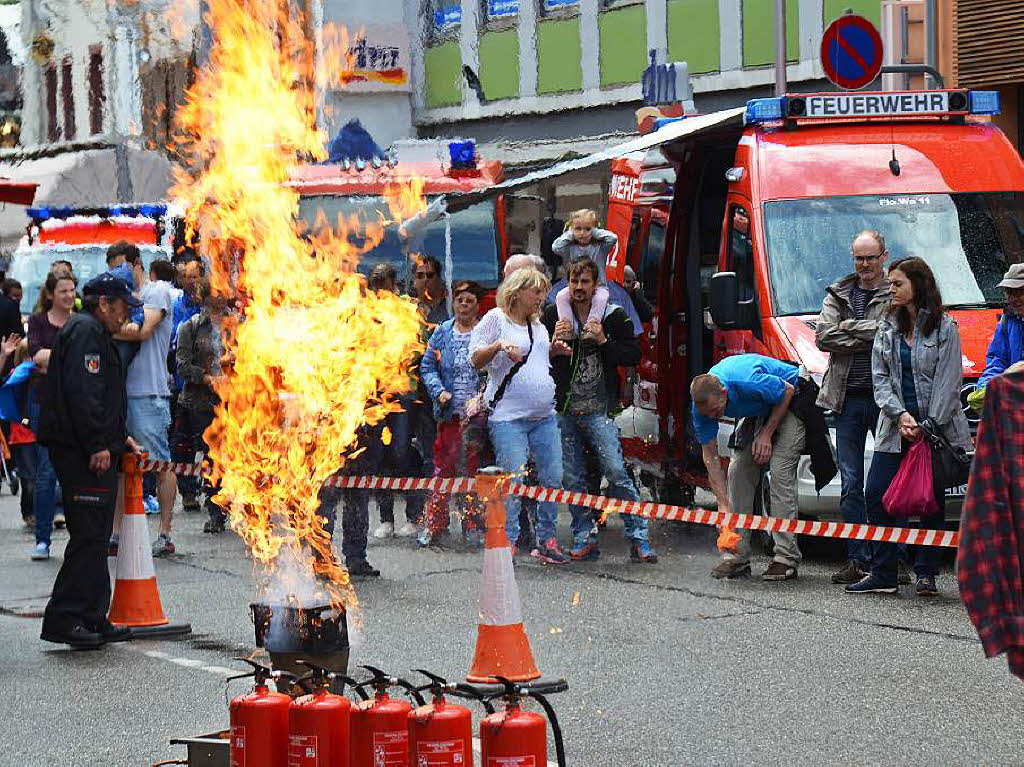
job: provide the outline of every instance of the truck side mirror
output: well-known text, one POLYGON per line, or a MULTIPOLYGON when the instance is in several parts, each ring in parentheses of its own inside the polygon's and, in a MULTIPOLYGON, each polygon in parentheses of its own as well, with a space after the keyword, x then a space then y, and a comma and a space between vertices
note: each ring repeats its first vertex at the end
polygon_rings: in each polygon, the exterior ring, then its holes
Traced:
POLYGON ((712 320, 717 327, 726 330, 737 328, 739 321, 739 287, 738 278, 735 272, 717 272, 711 277, 710 294, 710 311, 712 320))

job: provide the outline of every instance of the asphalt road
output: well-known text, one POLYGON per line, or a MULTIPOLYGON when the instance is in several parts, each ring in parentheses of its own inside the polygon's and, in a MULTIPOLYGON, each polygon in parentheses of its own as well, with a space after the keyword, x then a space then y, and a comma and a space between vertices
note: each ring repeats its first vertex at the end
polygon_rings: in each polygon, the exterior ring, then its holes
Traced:
MULTIPOLYGON (((1000 660, 987 661, 957 596, 947 560, 937 600, 919 601, 906 586, 899 597, 848 596, 827 580, 837 563, 837 548, 819 543, 807 546, 799 580, 778 584, 715 581, 707 574, 716 561, 710 531, 655 523, 652 539, 662 558, 657 566, 631 564, 615 519, 604 533, 602 560, 555 569, 526 561, 517 568, 525 622, 538 665, 546 676, 565 676, 572 687, 553 701, 564 726, 569 765, 798 764, 1019 764, 1023 759, 1024 689, 1000 660)), ((201 515, 178 515, 175 557, 155 563, 164 607, 171 620, 191 621, 195 633, 187 639, 114 644, 98 652, 75 652, 39 641, 39 617, 68 537, 58 531, 49 563, 29 562, 32 537, 22 530, 15 500, 0 497, 0 668, 6 681, 0 702, 3 736, 0 765, 145 765, 186 756, 169 738, 213 732, 227 725, 226 695, 244 692, 245 683, 224 684, 225 668, 240 667, 231 657, 253 650, 253 631, 246 610, 253 593, 252 565, 235 534, 203 535, 201 515)), ((455 679, 467 673, 475 643, 481 555, 464 551, 419 551, 406 541, 371 542, 370 559, 384 574, 380 580, 358 583, 363 625, 350 664, 369 663, 400 673, 423 666, 455 679)))

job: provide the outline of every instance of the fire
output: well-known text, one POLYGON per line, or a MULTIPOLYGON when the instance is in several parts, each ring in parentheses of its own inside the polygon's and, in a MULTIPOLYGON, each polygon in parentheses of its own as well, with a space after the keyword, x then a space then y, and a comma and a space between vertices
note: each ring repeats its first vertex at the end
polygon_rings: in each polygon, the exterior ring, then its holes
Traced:
MULTIPOLYGON (((296 162, 324 158, 325 136, 315 128, 303 67, 310 59, 302 21, 283 16, 279 0, 209 0, 208 22, 215 35, 208 64, 200 71, 179 119, 177 149, 180 159, 172 196, 183 204, 190 227, 199 233, 212 263, 211 281, 217 293, 238 296, 245 317, 224 330, 225 346, 234 363, 214 385, 222 400, 207 436, 214 470, 222 481, 219 500, 265 573, 291 571, 296 561, 317 574, 330 602, 352 609, 358 604, 346 572, 336 561, 317 510, 319 488, 355 448, 359 426, 383 419, 397 394, 410 390, 408 366, 418 348, 419 319, 413 302, 389 293, 375 294, 353 270, 360 256, 381 241, 387 221, 338 220, 335 233, 304 238, 297 227, 298 193, 286 184, 296 162)), ((426 206, 419 188, 413 186, 389 191, 395 221, 426 206)))

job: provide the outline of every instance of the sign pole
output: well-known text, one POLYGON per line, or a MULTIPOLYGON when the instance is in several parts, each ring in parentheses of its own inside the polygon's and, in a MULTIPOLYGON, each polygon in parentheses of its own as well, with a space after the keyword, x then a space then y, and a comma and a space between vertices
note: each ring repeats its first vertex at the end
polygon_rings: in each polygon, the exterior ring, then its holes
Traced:
POLYGON ((785 95, 787 88, 787 74, 786 70, 787 58, 786 0, 775 0, 775 96, 785 95))

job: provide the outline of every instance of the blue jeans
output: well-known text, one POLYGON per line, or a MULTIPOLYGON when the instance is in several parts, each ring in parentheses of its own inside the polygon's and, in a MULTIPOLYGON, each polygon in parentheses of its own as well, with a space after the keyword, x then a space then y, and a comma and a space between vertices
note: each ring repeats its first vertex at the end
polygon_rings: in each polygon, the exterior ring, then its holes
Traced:
MULTIPOLYGON (((897 474, 902 458, 902 453, 886 453, 874 452, 868 474, 866 492, 866 505, 867 517, 870 524, 894 527, 905 527, 929 529, 943 529, 945 520, 944 513, 944 501, 940 501, 941 512, 921 518, 919 523, 911 523, 906 518, 890 516, 884 509, 882 498, 897 474)), ((871 572, 892 585, 897 585, 899 549, 898 544, 874 542, 872 546, 871 572)), ((907 548, 914 551, 914 571, 918 577, 935 577, 939 574, 940 550, 932 546, 915 546, 907 548)))
MULTIPOLYGON (((601 473, 609 482, 607 493, 609 497, 637 502, 640 498, 630 475, 626 471, 617 428, 613 420, 603 413, 584 416, 559 415, 564 472, 563 477, 564 489, 577 492, 588 492, 586 457, 588 452, 596 459, 601 473)), ((591 541, 597 543, 597 532, 593 511, 586 507, 570 506, 572 517, 571 529, 574 543, 579 546, 591 541)), ((646 519, 630 514, 623 514, 624 535, 627 539, 637 542, 648 540, 648 524, 646 519)))
MULTIPOLYGON (((36 453, 36 469, 34 493, 35 533, 36 543, 51 544, 54 518, 58 500, 58 491, 57 476, 47 448, 37 443, 34 446, 36 453)), ((29 410, 30 426, 34 432, 38 433, 40 405, 34 393, 29 399, 29 410)))
MULTIPOLYGON (((842 412, 835 413, 837 451, 841 483, 840 511, 844 522, 851 524, 862 524, 867 521, 864 485, 864 461, 866 437, 869 432, 874 434, 879 412, 872 395, 868 394, 847 394, 842 412)), ((871 555, 868 541, 849 539, 847 543, 848 558, 866 568, 870 565, 871 555)))
MULTIPOLYGON (((528 458, 533 457, 541 487, 561 488, 563 473, 561 440, 556 419, 553 414, 540 419, 517 419, 509 421, 489 421, 488 425, 497 463, 500 468, 512 475, 515 481, 523 481, 528 458)), ((538 504, 536 531, 539 544, 556 536, 557 508, 556 503, 544 501, 538 504)), ((520 498, 510 495, 506 500, 506 532, 510 545, 515 545, 520 533, 520 498)))

